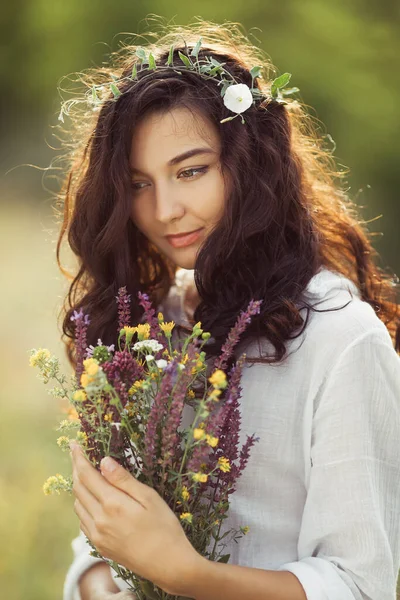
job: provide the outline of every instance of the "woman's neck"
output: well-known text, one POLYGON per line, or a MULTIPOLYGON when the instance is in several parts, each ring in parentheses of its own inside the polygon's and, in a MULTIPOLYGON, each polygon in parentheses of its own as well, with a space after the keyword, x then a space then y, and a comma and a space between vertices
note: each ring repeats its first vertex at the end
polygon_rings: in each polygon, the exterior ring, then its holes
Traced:
POLYGON ((194 282, 188 285, 185 290, 183 300, 183 305, 185 313, 189 321, 194 324, 193 316, 195 310, 200 302, 200 297, 194 282))

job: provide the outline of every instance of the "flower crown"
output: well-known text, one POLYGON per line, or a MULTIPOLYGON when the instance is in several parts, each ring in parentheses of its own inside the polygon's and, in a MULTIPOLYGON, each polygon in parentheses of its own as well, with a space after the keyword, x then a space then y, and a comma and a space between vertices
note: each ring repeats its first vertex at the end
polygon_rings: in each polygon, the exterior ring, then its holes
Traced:
MULTIPOLYGON (((116 83, 126 80, 138 81, 138 64, 140 73, 146 66, 149 71, 158 70, 168 70, 172 69, 182 76, 182 69, 196 72, 201 76, 208 79, 214 79, 221 88, 221 96, 226 107, 236 115, 221 119, 220 124, 234 119, 240 115, 243 125, 245 121, 242 115, 255 101, 268 98, 260 89, 253 87, 254 79, 261 78, 262 66, 254 66, 249 71, 252 78, 251 87, 242 83, 237 83, 231 73, 224 68, 225 63, 221 63, 213 57, 207 57, 199 60, 198 56, 202 41, 201 36, 190 52, 185 41, 185 54, 178 50, 178 54, 182 62, 178 69, 173 63, 174 44, 170 47, 168 59, 164 66, 158 66, 154 56, 151 51, 147 52, 143 47, 137 47, 135 54, 137 58, 134 64, 130 76, 121 78, 111 75, 113 81, 108 84, 93 85, 86 95, 88 104, 92 105, 93 110, 98 110, 104 99, 98 97, 98 91, 111 90, 113 94, 113 98, 108 97, 107 100, 117 100, 122 94, 116 83)), ((285 73, 271 81, 269 98, 286 105, 285 96, 300 91, 297 87, 284 90, 291 77, 291 73, 285 73)), ((63 107, 58 118, 63 122, 63 107)), ((141 80, 152 74, 150 73, 140 78, 141 80)))

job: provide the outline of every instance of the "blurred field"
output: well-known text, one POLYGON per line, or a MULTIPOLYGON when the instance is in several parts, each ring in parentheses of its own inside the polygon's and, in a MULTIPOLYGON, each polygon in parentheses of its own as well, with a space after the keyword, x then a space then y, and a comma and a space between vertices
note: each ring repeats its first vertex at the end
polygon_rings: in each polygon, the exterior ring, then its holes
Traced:
POLYGON ((54 248, 49 236, 42 229, 48 216, 33 205, 10 202, 8 210, 3 210, 0 222, 0 245, 2 260, 1 330, 2 334, 1 356, 0 425, 0 537, 2 544, 0 563, 0 581, 1 597, 10 600, 57 600, 62 598, 62 586, 66 569, 72 557, 70 541, 79 531, 79 522, 73 510, 73 498, 65 494, 60 496, 44 496, 41 486, 47 477, 55 473, 70 474, 70 458, 57 447, 56 440, 60 433, 54 430, 63 416, 59 402, 47 393, 48 387, 36 378, 37 371, 28 365, 29 348, 47 347, 63 361, 65 374, 69 374, 56 322, 58 306, 61 302, 62 286, 55 263, 54 248))

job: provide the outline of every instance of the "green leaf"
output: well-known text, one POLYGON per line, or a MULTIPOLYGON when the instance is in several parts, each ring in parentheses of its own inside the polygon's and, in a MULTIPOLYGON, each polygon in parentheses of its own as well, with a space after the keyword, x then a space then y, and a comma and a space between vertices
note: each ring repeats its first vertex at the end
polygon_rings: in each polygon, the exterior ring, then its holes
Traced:
POLYGON ((202 73, 209 73, 213 67, 212 67, 209 65, 201 65, 199 70, 201 74, 202 73))
POLYGON ((202 42, 202 37, 200 37, 195 46, 191 52, 190 55, 196 57, 197 59, 198 55, 202 42))
POLYGON ((110 83, 110 87, 113 93, 115 98, 118 98, 121 94, 120 90, 117 87, 114 83, 110 83))
POLYGON ((230 555, 231 554, 225 554, 227 555, 223 555, 220 559, 219 558, 217 562, 227 563, 229 561, 230 555))
POLYGON ((250 73, 253 79, 258 78, 256 77, 261 78, 261 74, 262 67, 260 66, 254 66, 250 71, 250 73))
POLYGON ((292 87, 294 88, 290 88, 283 90, 282 91, 282 95, 288 95, 300 91, 298 87, 292 87))
POLYGON ((209 75, 212 76, 218 72, 221 71, 221 66, 215 66, 209 71, 209 75))
POLYGON ((146 598, 148 598, 152 600, 160 600, 160 596, 154 590, 154 586, 151 582, 147 581, 139 581, 141 587, 143 592, 146 594, 146 598))
POLYGON ((213 65, 217 66, 221 66, 227 63, 221 63, 214 58, 212 57, 210 57, 210 61, 213 65))
POLYGON ((99 98, 98 98, 95 86, 93 86, 92 89, 92 98, 94 103, 97 104, 95 103, 99 102, 99 98))
POLYGON ((137 66, 135 62, 132 69, 132 73, 131 75, 132 79, 135 79, 137 76, 137 66))
POLYGON ((278 90, 283 87, 287 85, 291 77, 291 73, 285 73, 280 76, 273 80, 273 81, 271 85, 271 95, 275 98, 278 94, 278 90))
POLYGON ((222 120, 220 120, 220 123, 224 123, 232 120, 238 116, 239 114, 239 113, 234 116, 226 118, 222 120))
POLYGON ((228 80, 223 80, 223 82, 221 88, 221 94, 222 98, 224 96, 227 89, 231 84, 232 83, 228 80))
POLYGON ((178 50, 178 54, 184 64, 188 67, 192 67, 192 64, 189 58, 185 55, 179 51, 178 50))
POLYGON ((156 64, 155 59, 152 53, 150 51, 149 56, 149 69, 151 70, 155 70, 156 68, 156 64))
POLYGON ((147 54, 145 50, 141 47, 140 47, 136 49, 136 55, 142 62, 147 60, 147 54))
POLYGON ((173 57, 174 45, 171 45, 169 52, 168 59, 166 65, 171 66, 173 65, 173 57))

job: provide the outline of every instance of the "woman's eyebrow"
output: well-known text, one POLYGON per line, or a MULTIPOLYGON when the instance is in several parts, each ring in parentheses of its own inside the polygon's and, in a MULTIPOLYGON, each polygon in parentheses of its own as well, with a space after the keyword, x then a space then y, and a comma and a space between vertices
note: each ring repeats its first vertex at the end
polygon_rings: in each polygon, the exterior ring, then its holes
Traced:
MULTIPOLYGON (((202 154, 213 154, 216 152, 210 148, 204 148, 194 148, 183 153, 173 158, 168 161, 168 166, 173 166, 184 160, 189 158, 195 155, 202 154)), ((141 171, 135 168, 131 168, 131 173, 141 173, 141 171)))

